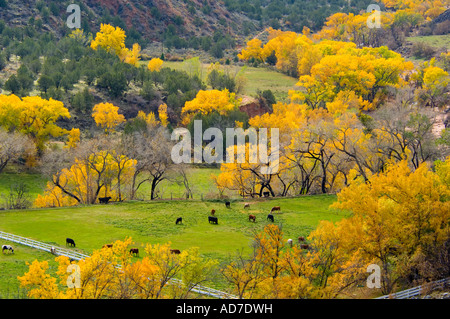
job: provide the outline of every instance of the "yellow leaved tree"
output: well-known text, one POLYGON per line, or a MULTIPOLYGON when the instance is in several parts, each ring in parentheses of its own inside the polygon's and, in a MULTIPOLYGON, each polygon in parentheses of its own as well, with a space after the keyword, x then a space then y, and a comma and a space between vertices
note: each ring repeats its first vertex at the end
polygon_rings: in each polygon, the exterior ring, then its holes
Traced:
POLYGON ((158 58, 154 58, 150 60, 147 66, 148 70, 153 71, 151 72, 156 72, 160 71, 161 68, 163 64, 163 60, 162 60, 158 58))
POLYGON ((195 116, 197 114, 207 115, 216 110, 220 115, 225 115, 231 111, 237 109, 241 100, 237 99, 235 93, 231 93, 226 89, 223 90, 200 90, 197 94, 195 98, 191 101, 186 102, 181 112, 182 120, 182 125, 188 125, 195 116))
POLYGON ((159 118, 162 126, 167 127, 168 123, 169 123, 168 120, 167 108, 167 104, 164 103, 160 105, 158 109, 159 118))
POLYGON ((4 127, 7 131, 17 131, 29 136, 35 141, 37 147, 40 152, 44 149, 44 144, 48 141, 50 137, 59 137, 70 133, 56 124, 57 120, 64 118, 70 118, 71 116, 68 110, 62 102, 52 99, 47 100, 37 96, 20 98, 15 95, 0 95, 0 126, 4 127))
POLYGON ((117 126, 125 122, 125 117, 121 114, 119 114, 119 107, 115 106, 111 103, 99 103, 94 106, 92 116, 98 126, 104 129, 106 134, 112 133, 117 126))
POLYGON ((98 150, 94 144, 88 144, 91 146, 87 153, 83 156, 75 159, 73 164, 68 168, 63 168, 54 174, 48 183, 43 195, 39 194, 34 203, 35 207, 56 207, 71 206, 79 204, 92 204, 96 202, 99 197, 110 197, 115 201, 121 201, 127 198, 127 193, 124 191, 128 188, 135 171, 136 160, 130 158, 113 150, 98 150))
POLYGON ((92 40, 90 45, 92 49, 96 50, 100 47, 104 49, 108 52, 116 54, 121 60, 127 63, 137 66, 140 58, 140 48, 139 44, 135 43, 130 51, 125 45, 125 40, 126 36, 125 31, 119 27, 115 27, 109 24, 104 24, 102 23, 100 27, 100 31, 96 33, 96 37, 92 40))
POLYGON ((48 270, 49 266, 47 261, 40 262, 36 260, 31 263, 27 272, 18 278, 22 286, 28 290, 28 297, 38 299, 152 299, 187 298, 195 287, 211 277, 218 262, 201 257, 197 248, 190 248, 178 254, 171 253, 171 243, 164 244, 146 245, 141 259, 134 261, 129 251, 135 244, 130 237, 123 241, 117 241, 113 243, 112 247, 95 250, 91 256, 77 262, 71 262, 68 257, 60 256, 54 259, 58 265, 56 275, 49 275, 48 270), (183 280, 182 285, 171 281, 180 276, 183 280), (69 266, 79 271, 75 274, 68 272, 69 266))

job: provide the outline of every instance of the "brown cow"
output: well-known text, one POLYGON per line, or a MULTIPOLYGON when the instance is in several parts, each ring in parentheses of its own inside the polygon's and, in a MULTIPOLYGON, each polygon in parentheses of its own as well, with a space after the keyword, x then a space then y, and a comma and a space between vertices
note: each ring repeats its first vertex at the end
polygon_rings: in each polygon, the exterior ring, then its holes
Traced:
POLYGON ((131 248, 130 250, 130 254, 137 256, 139 256, 139 249, 137 248, 131 248))
POLYGON ((180 254, 181 253, 180 250, 176 249, 172 249, 169 251, 173 254, 180 254))
POLYGON ((112 248, 113 246, 113 244, 107 244, 102 247, 103 248, 112 248))
POLYGON ((215 210, 213 208, 211 211, 211 215, 214 216, 215 212, 215 210))
POLYGON ((254 215, 249 215, 249 221, 251 221, 256 222, 256 216, 254 215))
POLYGON ((281 210, 280 206, 276 206, 272 208, 271 211, 271 212, 276 211, 280 211, 281 210))
POLYGON ((301 244, 300 247, 302 249, 309 249, 309 245, 307 244, 301 244))
POLYGON ((303 236, 299 236, 301 237, 298 237, 298 241, 301 242, 305 241, 305 238, 303 236))
POLYGON ((244 205, 244 209, 249 208, 250 208, 250 204, 249 203, 245 203, 244 205))

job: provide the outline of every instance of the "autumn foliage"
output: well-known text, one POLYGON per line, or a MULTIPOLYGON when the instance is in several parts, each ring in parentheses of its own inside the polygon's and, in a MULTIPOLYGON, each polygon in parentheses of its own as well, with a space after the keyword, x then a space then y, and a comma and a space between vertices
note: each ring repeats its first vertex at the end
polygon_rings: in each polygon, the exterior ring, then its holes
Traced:
POLYGON ((113 132, 116 127, 121 124, 125 122, 125 117, 121 114, 119 114, 119 107, 115 106, 111 103, 99 103, 94 106, 93 111, 92 117, 94 118, 96 125, 104 129, 106 133, 113 132))
POLYGON ((12 94, 10 95, 0 95, 0 124, 6 131, 16 131, 24 134, 32 138, 35 142, 39 150, 42 151, 46 142, 52 137, 60 137, 69 133, 68 131, 60 127, 56 124, 57 120, 71 117, 69 112, 62 102, 52 99, 47 100, 37 96, 20 98, 12 94))
POLYGON ((215 111, 222 115, 225 115, 231 111, 237 109, 239 104, 239 100, 234 93, 230 93, 227 89, 223 90, 200 90, 195 98, 191 101, 186 102, 181 112, 182 120, 182 124, 185 125, 189 124, 196 114, 207 115, 215 111))
POLYGON ((116 54, 121 60, 132 65, 137 66, 140 59, 140 53, 141 49, 138 43, 133 44, 132 49, 128 49, 125 45, 125 41, 126 35, 124 30, 119 27, 115 27, 111 25, 107 24, 101 24, 100 31, 96 33, 95 39, 92 40, 90 45, 92 49, 96 50, 100 47, 108 52, 116 54))
POLYGON ((111 248, 105 248, 94 251, 91 257, 75 262, 71 262, 68 257, 60 256, 54 259, 59 265, 55 275, 49 275, 48 270, 49 266, 47 261, 40 262, 36 260, 30 264, 28 272, 19 278, 22 287, 28 289, 28 297, 39 299, 149 299, 186 298, 190 295, 191 290, 204 281, 209 279, 216 265, 215 261, 209 260, 200 256, 196 247, 184 251, 180 254, 172 254, 170 243, 166 244, 146 245, 142 251, 143 257, 134 262, 129 251, 134 243, 130 237, 122 241, 116 241, 111 248), (79 282, 72 278, 73 274, 67 271, 69 265, 79 266, 79 282), (172 281, 178 277, 183 278, 183 285, 172 281), (72 284, 74 288, 68 288, 68 282, 72 284))

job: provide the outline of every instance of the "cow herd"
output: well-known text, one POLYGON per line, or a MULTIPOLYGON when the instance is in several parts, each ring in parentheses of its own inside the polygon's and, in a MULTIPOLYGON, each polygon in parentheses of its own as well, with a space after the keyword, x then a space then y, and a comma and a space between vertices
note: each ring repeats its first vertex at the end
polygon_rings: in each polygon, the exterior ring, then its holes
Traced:
MULTIPOLYGON (((75 241, 74 240, 70 238, 66 238, 66 246, 72 247, 76 247, 75 241)), ((139 249, 137 248, 131 248, 129 251, 130 254, 134 256, 139 256, 139 249)), ((103 249, 113 248, 113 244, 106 244, 102 246, 102 250, 103 249)), ((53 251, 54 247, 53 246, 51 252, 54 253, 53 251)))
MULTIPOLYGON (((216 210, 212 209, 210 213, 210 216, 208 216, 208 223, 213 224, 218 224, 218 219, 215 215, 216 210)), ((271 210, 266 219, 267 220, 273 223, 275 220, 273 215, 272 212, 281 210, 280 206, 276 206, 271 209, 271 210)), ((251 214, 249 216, 249 221, 257 222, 256 221, 256 216, 251 214)), ((182 224, 182 217, 178 217, 176 220, 175 224, 177 225, 182 224)), ((248 203, 244 203, 244 209, 248 209, 250 208, 250 204, 248 203)), ((231 204, 228 200, 226 203, 225 201, 226 208, 231 208, 231 204)))
MULTIPOLYGON (((270 211, 271 212, 267 215, 266 220, 273 223, 275 222, 275 218, 273 214, 273 212, 277 212, 276 211, 280 212, 282 207, 278 206, 274 206, 270 211)), ((208 223, 213 224, 218 224, 218 218, 219 217, 215 216, 216 210, 212 209, 210 213, 210 216, 208 216, 208 223)), ((304 243, 305 240, 304 237, 299 237, 298 240, 301 249, 309 249, 309 245, 304 243)), ((256 216, 252 214, 248 214, 248 220, 255 223, 256 221, 256 216)), ((176 220, 176 225, 181 224, 182 222, 182 217, 178 217, 176 220)), ((249 209, 250 209, 250 204, 248 203, 244 203, 244 207, 243 205, 244 210, 249 209)), ((228 201, 226 201, 225 204, 226 208, 230 209, 232 204, 228 201)), ((293 245, 293 241, 292 239, 288 239, 287 243, 291 248, 293 245)))
MULTIPOLYGON (((273 206, 269 214, 267 215, 266 220, 274 223, 275 221, 274 215, 272 213, 275 211, 281 211, 280 206, 273 206)), ((218 224, 218 218, 215 214, 215 209, 212 209, 208 218, 208 223, 213 224, 218 224)), ((301 236, 297 238, 301 249, 309 249, 309 245, 305 243, 305 238, 301 236)), ((8 253, 10 254, 14 253, 13 247, 9 245, 2 245, 2 254, 8 253)), ((66 238, 66 247, 76 247, 75 241, 71 238, 66 238)), ((139 256, 139 248, 131 248, 129 252, 134 256, 139 256)), ((248 220, 255 223, 256 221, 256 216, 252 214, 248 215, 248 220)), ((177 217, 175 224, 178 225, 183 223, 182 217, 177 217)), ((171 249, 171 254, 180 254, 180 250, 176 249, 171 249)), ((293 245, 293 240, 288 238, 287 243, 291 248, 293 245)), ((231 204, 228 200, 225 204, 226 208, 231 209, 231 204)), ((250 203, 244 203, 244 209, 250 209, 250 203)), ((111 248, 114 246, 111 244, 106 244, 101 248, 111 248)), ((51 251, 52 255, 56 253, 56 249, 52 247, 51 251)))

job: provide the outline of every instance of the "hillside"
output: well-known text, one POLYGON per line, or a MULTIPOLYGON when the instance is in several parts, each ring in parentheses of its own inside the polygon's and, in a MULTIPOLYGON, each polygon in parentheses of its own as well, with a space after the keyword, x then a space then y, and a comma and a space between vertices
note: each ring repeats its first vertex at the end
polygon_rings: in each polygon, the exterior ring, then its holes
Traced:
MULTIPOLYGON (((101 23, 111 23, 133 33, 128 36, 146 43, 153 41, 162 41, 169 31, 182 38, 188 40, 194 37, 210 36, 217 31, 228 34, 238 40, 257 33, 263 28, 270 27, 300 32, 305 25, 313 30, 320 29, 328 16, 337 12, 358 12, 366 9, 370 1, 362 0, 349 2, 345 0, 312 2, 304 0, 286 1, 247 1, 243 2, 228 0, 223 1, 203 0, 168 1, 156 0, 139 1, 135 0, 102 0, 98 1, 90 0, 80 0, 82 20, 82 27, 85 31, 95 33, 101 23)), ((5 0, 1 2, 0 19, 6 22, 9 27, 35 27, 44 32, 50 32, 59 37, 65 34, 68 30, 65 24, 68 14, 66 10, 71 1, 57 1, 5 0)))

